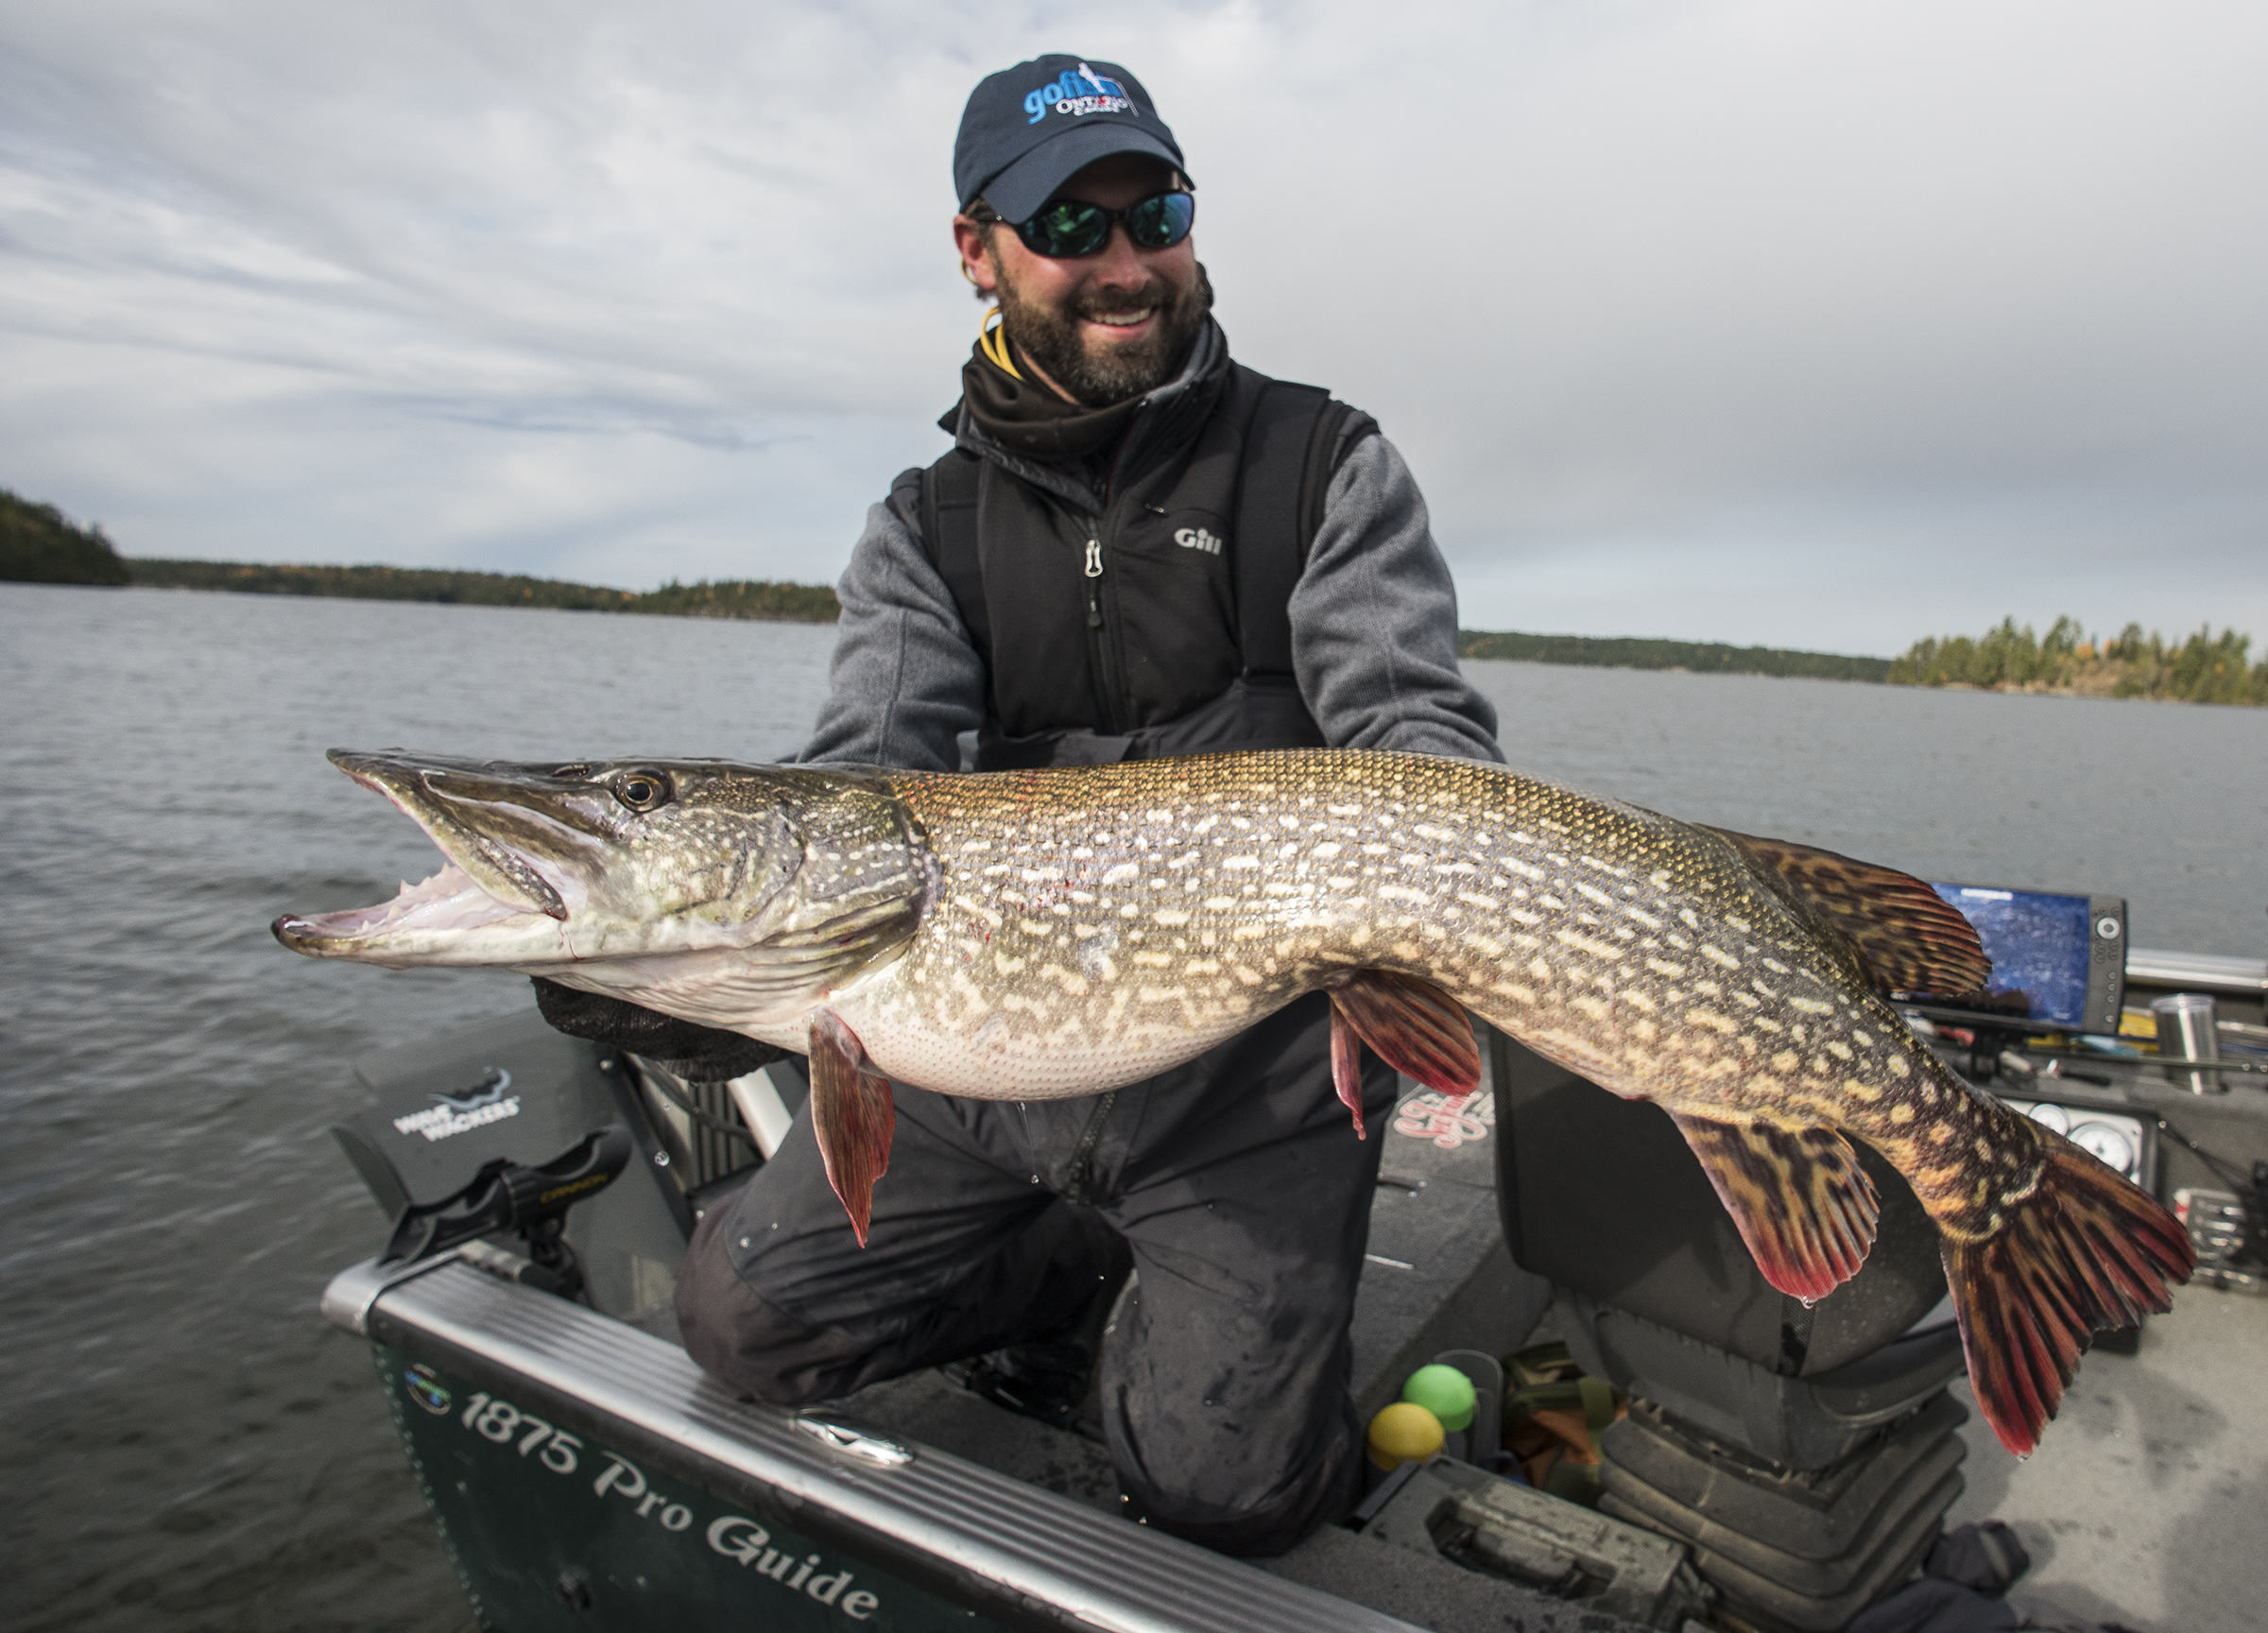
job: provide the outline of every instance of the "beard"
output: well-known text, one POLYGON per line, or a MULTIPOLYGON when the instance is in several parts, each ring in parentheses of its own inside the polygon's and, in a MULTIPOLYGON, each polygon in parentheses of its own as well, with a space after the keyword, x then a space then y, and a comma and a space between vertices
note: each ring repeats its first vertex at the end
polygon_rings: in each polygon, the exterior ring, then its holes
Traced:
POLYGON ((1214 298, 1201 262, 1189 287, 1178 289, 1158 279, 1131 297, 1125 291, 1089 291, 1061 307, 1028 299, 1004 276, 995 293, 1003 310, 1003 324, 1019 350, 1082 404, 1100 408, 1145 394, 1177 377, 1211 309, 1214 298), (1080 320, 1145 308, 1155 308, 1158 322, 1152 335, 1139 343, 1124 344, 1096 340, 1091 351, 1080 333, 1080 320))

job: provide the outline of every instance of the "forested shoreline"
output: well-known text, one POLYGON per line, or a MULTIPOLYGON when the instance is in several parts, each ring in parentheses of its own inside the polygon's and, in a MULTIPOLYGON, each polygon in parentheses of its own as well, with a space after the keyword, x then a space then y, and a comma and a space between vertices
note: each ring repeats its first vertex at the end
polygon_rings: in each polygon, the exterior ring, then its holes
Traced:
POLYGON ((1837 679, 1880 683, 1887 678, 1890 660, 1795 650, 1649 638, 1609 638, 1459 630, 1459 657, 1572 665, 1837 679))
POLYGON ((1982 637, 1953 636, 1920 640, 1888 666, 1887 682, 1896 684, 2242 705, 2268 705, 2268 659, 2248 664, 2250 637, 2228 627, 2214 635, 2208 624, 2176 644, 2130 621, 2117 637, 2088 636, 2075 619, 2059 617, 2043 637, 2010 617, 1982 637))
POLYGON ((82 527, 55 507, 0 489, 0 580, 402 601, 799 622, 833 622, 840 610, 832 587, 770 581, 702 580, 688 586, 673 579, 652 592, 627 591, 522 575, 379 565, 278 564, 122 557, 99 525, 82 527))
POLYGON ((27 500, 0 488, 0 579, 26 582, 105 585, 122 585, 129 581, 129 570, 99 525, 85 528, 74 523, 54 506, 27 500))
POLYGON ((796 622, 833 622, 840 610, 831 587, 767 581, 730 580, 682 584, 674 579, 652 592, 634 592, 519 575, 373 565, 260 564, 133 558, 125 559, 133 584, 156 588, 349 598, 796 622))
MULTIPOLYGON (((2268 661, 2250 663, 2250 636, 2207 626, 2177 643, 2131 622, 2115 637, 2089 636, 2074 619, 2060 616, 2043 636, 2009 617, 1982 636, 1925 637, 1896 660, 1652 638, 1603 638, 1460 629, 1460 657, 1583 666, 1836 679, 1858 682, 2243 705, 2268 705, 2268 661)), ((651 592, 627 591, 520 575, 379 565, 269 564, 122 557, 99 526, 79 526, 58 509, 0 489, 0 580, 152 588, 813 623, 833 622, 841 610, 833 587, 749 579, 668 583, 651 592)))

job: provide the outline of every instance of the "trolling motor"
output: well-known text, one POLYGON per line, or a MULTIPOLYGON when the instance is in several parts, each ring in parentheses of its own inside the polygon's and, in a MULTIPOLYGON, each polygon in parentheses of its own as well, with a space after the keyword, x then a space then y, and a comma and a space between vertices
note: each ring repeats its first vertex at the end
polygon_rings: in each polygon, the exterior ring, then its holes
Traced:
POLYGON ((501 1156, 484 1164, 462 1189, 436 1202, 404 1206, 379 1263, 407 1262, 449 1251, 499 1231, 516 1231, 526 1246, 528 1263, 516 1274, 521 1282, 574 1300, 584 1298, 584 1278, 576 1257, 562 1236, 568 1209, 603 1190, 627 1169, 634 1151, 629 1129, 618 1123, 593 1132, 548 1162, 524 1166, 501 1156))

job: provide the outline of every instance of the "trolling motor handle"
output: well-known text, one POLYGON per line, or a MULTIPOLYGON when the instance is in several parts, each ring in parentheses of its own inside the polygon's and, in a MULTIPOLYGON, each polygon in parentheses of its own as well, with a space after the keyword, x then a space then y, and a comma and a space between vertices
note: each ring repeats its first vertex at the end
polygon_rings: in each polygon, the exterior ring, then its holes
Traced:
POLYGON ((630 1130, 617 1122, 592 1133, 561 1154, 541 1164, 524 1165, 500 1156, 484 1164, 462 1189, 434 1202, 404 1206, 378 1263, 406 1262, 450 1251, 482 1237, 507 1230, 518 1232, 528 1246, 533 1271, 521 1279, 571 1298, 580 1296, 583 1281, 573 1253, 561 1238, 567 1210, 602 1190, 627 1170, 634 1151, 630 1130))

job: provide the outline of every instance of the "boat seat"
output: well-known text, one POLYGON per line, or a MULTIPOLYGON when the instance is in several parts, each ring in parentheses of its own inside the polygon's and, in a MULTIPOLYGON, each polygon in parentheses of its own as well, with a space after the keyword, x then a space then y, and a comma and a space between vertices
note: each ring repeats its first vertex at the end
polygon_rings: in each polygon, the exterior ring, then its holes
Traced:
POLYGON ((1944 1394, 1964 1365, 1938 1251, 1938 1233, 1905 1181, 1868 1147, 1856 1147, 1881 1200, 1877 1240, 1861 1272, 1811 1308, 1766 1283, 1696 1160, 1667 1114, 1647 1103, 1624 1101, 1500 1035, 1490 1034, 1499 1212, 1513 1262, 1552 1282, 1559 1329, 1578 1365, 1631 1395, 1633 1414, 1602 1435, 1603 1511, 1688 1542, 1696 1566, 1747 1622, 1775 1633, 1831 1633, 1911 1574, 1961 1491, 1960 1408, 1944 1394))
POLYGON ((1766 1283, 1696 1160, 1668 1116, 1651 1104, 1623 1100, 1496 1033, 1488 1041, 1496 1099, 1498 1208, 1513 1262, 1552 1282, 1560 1331, 1578 1365, 1631 1395, 1633 1414, 1602 1435, 1604 1511, 1687 1541, 1696 1565, 1748 1622, 1777 1633, 1831 1633, 1910 1574, 1961 1491, 1958 1406, 1943 1397, 1964 1364, 1933 1226, 1906 1182, 1868 1147, 1857 1147, 1881 1200, 1877 1238, 1862 1272, 1811 1308, 1766 1283))
POLYGON ((1622 1100, 1497 1033, 1490 1036, 1500 1138, 1495 1142, 1500 1215, 1514 1262, 1554 1283, 1566 1341, 1584 1368, 1753 1454, 1799 1470, 1824 1468, 1944 1386, 1963 1366, 1958 1334, 1943 1309, 1946 1290, 1935 1229, 1904 1181, 1871 1149, 1858 1148, 1881 1201, 1879 1235, 1862 1273, 1811 1308, 1767 1284, 1686 1143, 1664 1112, 1647 1103, 1622 1100))

